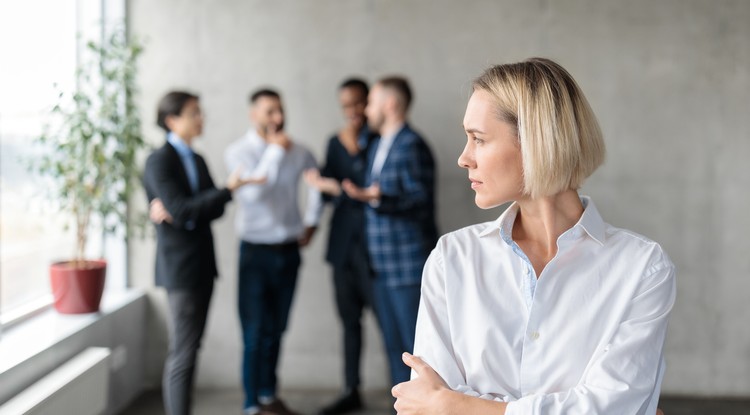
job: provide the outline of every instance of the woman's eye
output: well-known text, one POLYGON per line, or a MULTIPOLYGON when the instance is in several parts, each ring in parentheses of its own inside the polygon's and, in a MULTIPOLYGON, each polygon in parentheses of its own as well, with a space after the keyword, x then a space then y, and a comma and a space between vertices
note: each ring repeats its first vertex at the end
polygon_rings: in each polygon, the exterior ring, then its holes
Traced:
POLYGON ((473 137, 473 142, 474 140, 475 144, 483 144, 484 142, 485 141, 477 137, 473 137))

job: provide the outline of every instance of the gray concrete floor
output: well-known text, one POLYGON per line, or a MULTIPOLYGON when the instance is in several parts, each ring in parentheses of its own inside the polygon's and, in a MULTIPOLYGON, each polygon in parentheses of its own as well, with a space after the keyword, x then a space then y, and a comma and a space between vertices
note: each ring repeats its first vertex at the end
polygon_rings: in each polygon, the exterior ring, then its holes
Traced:
MULTIPOLYGON (((221 389, 219 390, 199 390, 194 397, 193 410, 193 415, 241 415, 242 411, 243 396, 240 390, 221 389)), ((285 390, 280 393, 281 399, 292 409, 303 415, 315 415, 323 407, 335 399, 338 391, 326 390, 285 390)), ((362 394, 366 408, 351 415, 391 415, 392 400, 388 391, 367 391, 362 394)), ((148 391, 142 395, 125 411, 120 415, 164 415, 160 391, 148 391)))
MULTIPOLYGON (((750 400, 688 399, 672 397, 662 397, 660 406, 666 415, 750 415, 750 400)), ((194 401, 194 415, 217 415, 222 414, 241 415, 242 397, 241 390, 201 390, 197 392, 194 401)), ((312 415, 336 396, 337 391, 293 390, 282 391, 281 396, 288 406, 304 415, 312 415)), ((160 415, 164 413, 162 408, 160 391, 150 391, 143 394, 125 411, 120 415, 160 415)), ((368 391, 364 393, 366 409, 351 415, 390 415, 391 399, 388 391, 368 391)))

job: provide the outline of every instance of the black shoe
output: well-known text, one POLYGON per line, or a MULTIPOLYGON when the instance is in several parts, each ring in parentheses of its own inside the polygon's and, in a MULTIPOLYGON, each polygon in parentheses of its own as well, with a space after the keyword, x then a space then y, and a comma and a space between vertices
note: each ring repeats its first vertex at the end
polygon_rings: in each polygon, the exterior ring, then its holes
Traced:
POLYGON ((344 414, 361 409, 363 406, 358 389, 347 389, 337 400, 324 408, 319 413, 319 415, 329 415, 344 414))
POLYGON ((297 412, 293 411, 286 406, 283 401, 279 399, 275 399, 274 401, 268 404, 261 404, 261 415, 269 414, 270 415, 299 415, 297 412))

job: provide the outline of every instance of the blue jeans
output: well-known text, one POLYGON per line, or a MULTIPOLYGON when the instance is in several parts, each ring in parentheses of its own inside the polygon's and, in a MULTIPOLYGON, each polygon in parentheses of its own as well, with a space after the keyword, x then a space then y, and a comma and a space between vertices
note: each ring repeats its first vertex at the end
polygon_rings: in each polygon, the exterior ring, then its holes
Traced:
POLYGON ((402 352, 413 352, 417 316, 420 298, 420 285, 418 284, 389 287, 382 279, 376 278, 374 285, 374 298, 375 310, 382 330, 390 369, 392 386, 410 379, 411 369, 402 362, 402 352))
POLYGON ((282 335, 286 328, 297 279, 297 273, 301 262, 299 248, 295 245, 278 246, 258 245, 242 241, 240 245, 239 272, 239 314, 244 345, 242 371, 242 378, 245 395, 245 408, 258 405, 258 397, 275 397, 277 381, 276 371, 279 355, 282 335))

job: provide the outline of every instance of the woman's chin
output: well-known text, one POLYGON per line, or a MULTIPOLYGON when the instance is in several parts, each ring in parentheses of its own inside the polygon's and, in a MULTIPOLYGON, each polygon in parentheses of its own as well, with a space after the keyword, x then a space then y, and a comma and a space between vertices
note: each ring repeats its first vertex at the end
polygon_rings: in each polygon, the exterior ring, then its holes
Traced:
POLYGON ((480 196, 478 193, 475 197, 475 203, 478 208, 485 210, 492 209, 502 205, 513 200, 509 200, 494 198, 491 199, 480 196))
POLYGON ((478 194, 475 198, 475 203, 478 208, 485 210, 490 209, 494 207, 498 206, 498 204, 493 203, 490 201, 483 199, 478 194))

